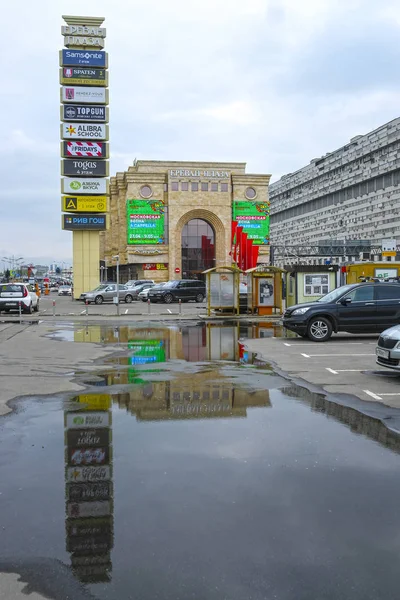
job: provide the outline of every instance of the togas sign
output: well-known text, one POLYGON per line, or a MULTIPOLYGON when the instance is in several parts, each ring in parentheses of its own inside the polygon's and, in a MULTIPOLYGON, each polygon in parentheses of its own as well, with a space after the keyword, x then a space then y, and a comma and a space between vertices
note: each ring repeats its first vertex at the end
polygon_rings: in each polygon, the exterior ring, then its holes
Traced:
POLYGON ((197 177, 225 179, 230 177, 230 173, 228 171, 208 170, 199 170, 177 169, 169 170, 169 174, 171 178, 188 177, 199 178, 197 177))
POLYGON ((80 159, 75 160, 71 159, 62 161, 61 166, 62 175, 72 177, 81 176, 88 177, 107 177, 109 174, 109 162, 107 161, 84 159, 78 160, 80 159))

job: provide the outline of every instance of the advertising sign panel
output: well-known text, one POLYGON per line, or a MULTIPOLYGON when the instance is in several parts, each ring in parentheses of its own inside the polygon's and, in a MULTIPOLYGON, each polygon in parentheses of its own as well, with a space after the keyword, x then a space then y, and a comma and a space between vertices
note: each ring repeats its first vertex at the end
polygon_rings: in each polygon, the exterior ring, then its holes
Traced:
POLYGON ((101 537, 79 537, 73 538, 67 540, 67 551, 72 553, 79 554, 92 554, 90 553, 99 554, 105 552, 105 553, 109 552, 110 548, 110 541, 101 537))
POLYGON ((71 563, 73 567, 79 566, 98 565, 109 565, 111 568, 111 556, 109 552, 105 554, 84 555, 80 556, 81 555, 71 555, 71 563))
POLYGON ((381 246, 382 244, 382 256, 386 257, 389 256, 396 256, 397 240, 395 239, 382 239, 381 246))
POLYGON ((100 501, 96 502, 70 503, 67 503, 67 514, 69 518, 92 517, 100 517, 110 515, 112 511, 111 508, 111 503, 108 501, 100 501))
POLYGON ((79 178, 64 178, 61 180, 62 192, 68 194, 80 194, 78 195, 86 194, 108 194, 108 185, 109 181, 106 179, 89 178, 85 179, 79 178))
POLYGON ((99 500, 107 500, 111 499, 112 493, 112 486, 111 482, 104 481, 106 482, 83 483, 75 484, 67 484, 67 498, 72 502, 99 500))
POLYGON ((258 293, 259 291, 258 304, 260 306, 274 306, 274 277, 268 278, 257 278, 258 284, 258 293))
POLYGON ((64 139, 93 139, 106 140, 109 136, 108 125, 97 123, 67 123, 69 122, 60 124, 61 137, 64 139))
POLYGON ((111 466, 93 466, 85 467, 87 466, 79 467, 71 467, 67 468, 67 482, 74 482, 78 483, 96 481, 109 481, 111 477, 111 466))
POLYGON ((266 202, 246 201, 235 201, 233 204, 233 219, 237 221, 239 226, 243 228, 243 232, 247 234, 248 238, 252 240, 255 245, 265 245, 269 244, 269 223, 270 205, 266 202))
POLYGON ((74 398, 74 401, 78 402, 81 410, 100 410, 104 411, 111 408, 112 401, 110 395, 106 394, 83 394, 74 398))
POLYGON ((104 104, 108 104, 108 90, 103 87, 85 87, 65 86, 60 87, 61 98, 61 102, 74 103, 104 104))
POLYGON ((76 212, 107 212, 108 208, 108 197, 104 196, 62 196, 62 211, 67 212, 75 213, 76 212))
POLYGON ((66 414, 66 421, 65 426, 70 429, 81 429, 90 428, 109 427, 111 423, 111 417, 108 411, 102 412, 91 412, 93 413, 85 412, 71 412, 66 414))
POLYGON ((108 86, 108 75, 106 70, 94 68, 62 67, 60 70, 60 83, 68 85, 87 85, 108 86))
POLYGON ((109 447, 98 447, 94 448, 88 447, 83 447, 79 448, 68 448, 68 460, 70 465, 84 466, 97 465, 101 465, 108 464, 109 460, 109 447))
POLYGON ((66 142, 61 142, 61 155, 67 158, 76 157, 108 158, 108 144, 103 142, 94 142, 86 141, 88 142, 77 141, 75 142, 70 141, 66 142))
POLYGON ((147 263, 143 265, 143 270, 168 270, 168 264, 166 263, 147 263))
POLYGON ((61 169, 62 175, 73 177, 79 176, 90 177, 107 177, 109 174, 109 165, 108 161, 85 159, 76 159, 74 160, 66 160, 61 162, 61 169))
POLYGON ((164 217, 165 209, 163 201, 157 200, 129 199, 126 204, 127 230, 127 244, 165 244, 164 225, 164 217))
POLYGON ((79 47, 86 46, 98 48, 104 48, 104 39, 98 37, 86 36, 87 37, 81 36, 77 36, 69 35, 64 37, 64 42, 65 46, 69 47, 71 46, 75 46, 79 47))
POLYGON ((101 27, 82 25, 68 25, 61 27, 61 34, 64 36, 76 35, 91 36, 106 38, 106 29, 101 27))
POLYGON ((113 520, 108 517, 107 518, 91 519, 76 521, 66 520, 66 532, 69 537, 92 536, 105 536, 113 538, 113 520))
POLYGON ((91 50, 75 50, 65 49, 60 51, 60 66, 86 66, 107 68, 108 64, 108 56, 105 51, 91 50))
POLYGON ((69 447, 77 447, 88 446, 92 447, 105 446, 110 443, 110 433, 109 428, 101 428, 97 429, 72 429, 67 431, 67 443, 69 447))
POLYGON ((61 105, 61 115, 60 117, 62 121, 108 122, 109 118, 109 110, 106 106, 98 105, 71 105, 61 105))
MULTIPOLYGON (((68 215, 66 214, 62 215, 62 229, 67 230, 73 231, 86 230, 98 230, 98 231, 107 229, 107 214, 102 214, 92 215, 83 213, 78 215, 68 215)), ((95 425, 91 425, 98 427, 103 425, 95 425)), ((83 427, 86 425, 82 425, 83 427)))

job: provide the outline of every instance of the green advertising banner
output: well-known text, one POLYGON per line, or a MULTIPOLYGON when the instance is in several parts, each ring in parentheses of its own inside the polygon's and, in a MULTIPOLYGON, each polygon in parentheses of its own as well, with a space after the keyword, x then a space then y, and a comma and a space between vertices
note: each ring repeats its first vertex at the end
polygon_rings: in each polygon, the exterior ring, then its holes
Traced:
POLYGON ((163 201, 157 200, 129 199, 126 204, 127 228, 127 244, 165 244, 164 225, 164 215, 165 209, 163 201))
POLYGON ((249 239, 251 239, 255 245, 265 245, 269 244, 269 222, 270 206, 269 202, 259 202, 246 200, 244 201, 235 201, 233 204, 233 220, 237 221, 239 227, 243 227, 243 232, 247 234, 249 239))

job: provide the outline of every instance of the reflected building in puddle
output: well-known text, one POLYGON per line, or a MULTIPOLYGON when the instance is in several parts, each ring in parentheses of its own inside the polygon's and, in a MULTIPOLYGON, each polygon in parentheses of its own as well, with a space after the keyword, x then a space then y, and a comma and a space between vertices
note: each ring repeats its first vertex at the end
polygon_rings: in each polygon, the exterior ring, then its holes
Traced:
POLYGON ((286 395, 304 401, 310 405, 312 410, 323 414, 329 418, 332 418, 348 426, 352 432, 365 436, 394 451, 400 454, 400 435, 386 427, 384 423, 378 419, 368 416, 353 408, 335 403, 329 400, 321 394, 314 393, 303 387, 295 386, 288 386, 280 390, 286 395))
POLYGON ((113 476, 112 453, 112 415, 110 394, 85 394, 72 398, 64 412, 65 438, 66 541, 66 550, 70 553, 73 572, 79 580, 86 583, 110 582, 112 569, 111 552, 113 545, 113 476))

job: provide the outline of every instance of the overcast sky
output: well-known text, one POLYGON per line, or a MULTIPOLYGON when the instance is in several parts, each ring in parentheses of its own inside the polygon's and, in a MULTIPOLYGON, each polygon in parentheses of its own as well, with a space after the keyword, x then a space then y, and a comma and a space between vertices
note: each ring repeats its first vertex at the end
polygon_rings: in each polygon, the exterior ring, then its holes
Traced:
POLYGON ((271 173, 274 180, 307 164, 312 159, 345 144, 354 135, 363 134, 400 115, 399 53, 400 7, 398 0, 173 0, 98 0, 88 5, 80 0, 21 0, 2 3, 2 33, 0 39, 0 62, 2 77, 0 92, 2 142, 0 146, 1 184, 0 192, 1 216, 0 257, 15 255, 34 262, 72 261, 71 234, 61 231, 59 131, 59 76, 58 51, 62 47, 61 14, 104 16, 107 30, 106 49, 109 53, 111 174, 126 169, 135 158, 148 159, 220 161, 246 161, 248 172, 271 173))

